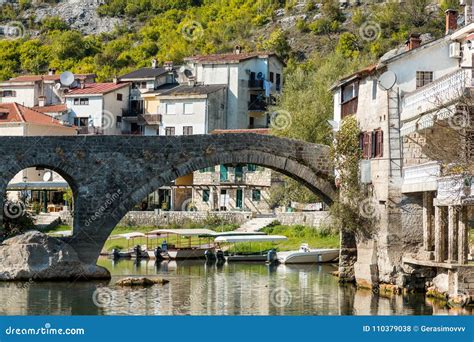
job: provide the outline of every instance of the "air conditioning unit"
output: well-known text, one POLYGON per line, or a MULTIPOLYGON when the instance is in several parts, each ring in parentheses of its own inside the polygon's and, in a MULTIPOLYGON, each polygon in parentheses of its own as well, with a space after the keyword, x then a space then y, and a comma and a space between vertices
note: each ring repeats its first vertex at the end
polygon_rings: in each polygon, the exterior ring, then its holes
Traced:
POLYGON ((362 184, 368 184, 372 183, 371 170, 371 161, 369 160, 361 160, 360 163, 360 180, 362 184))
POLYGON ((454 42, 449 45, 449 57, 452 58, 461 58, 461 44, 458 42, 454 42))

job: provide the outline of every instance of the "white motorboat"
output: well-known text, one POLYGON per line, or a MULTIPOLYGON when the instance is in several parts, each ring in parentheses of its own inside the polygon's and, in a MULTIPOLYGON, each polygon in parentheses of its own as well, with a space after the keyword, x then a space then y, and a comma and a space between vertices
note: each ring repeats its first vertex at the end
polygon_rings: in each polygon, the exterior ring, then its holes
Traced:
POLYGON ((317 263, 322 263, 335 261, 339 256, 339 249, 310 249, 308 244, 302 244, 299 250, 297 251, 278 252, 277 255, 278 261, 283 264, 294 264, 317 263))

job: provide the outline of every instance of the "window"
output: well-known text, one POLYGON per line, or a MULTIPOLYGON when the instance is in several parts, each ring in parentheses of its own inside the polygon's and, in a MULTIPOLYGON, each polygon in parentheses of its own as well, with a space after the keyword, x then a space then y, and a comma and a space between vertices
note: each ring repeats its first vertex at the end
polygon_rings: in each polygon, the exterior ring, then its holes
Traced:
POLYGON ((166 106, 166 114, 176 114, 176 108, 175 104, 168 104, 164 105, 166 106))
POLYGON ((374 151, 375 157, 381 158, 379 157, 383 157, 383 131, 380 129, 379 129, 374 132, 375 142, 375 153, 374 151))
POLYGON ((183 135, 192 135, 193 133, 193 126, 184 126, 183 129, 183 135))
POLYGON ((193 103, 184 103, 184 114, 193 114, 193 103))
POLYGON ((432 82, 433 80, 433 72, 431 71, 417 71, 416 74, 416 88, 419 88, 432 82))
POLYGON ((278 73, 276 73, 276 90, 279 91, 281 90, 281 75, 278 73))
POLYGON ((261 200, 261 191, 257 189, 253 189, 255 190, 252 190, 252 201, 256 201, 257 202, 261 200))
POLYGON ((175 127, 166 127, 165 131, 165 135, 168 136, 174 136, 175 134, 175 127))
POLYGON ((372 80, 372 100, 375 100, 377 97, 377 93, 378 83, 376 79, 372 80))
POLYGON ((210 190, 203 190, 202 193, 202 198, 203 202, 209 202, 210 194, 210 190))
POLYGON ((74 118, 74 125, 80 127, 84 127, 89 126, 89 119, 87 118, 74 118))
POLYGON ((116 128, 121 128, 122 118, 122 116, 117 116, 116 119, 116 128))
POLYGON ((145 89, 146 89, 147 85, 147 82, 142 82, 141 81, 140 88, 145 89))
POLYGON ((248 164, 247 167, 247 171, 250 172, 255 172, 257 169, 257 165, 253 164, 248 164))
POLYGON ((353 82, 342 87, 341 96, 341 102, 344 103, 349 101, 358 96, 358 82, 353 82))
POLYGON ((209 172, 213 172, 214 171, 214 167, 209 167, 201 169, 198 171, 201 173, 209 172))
POLYGON ((158 136, 161 134, 159 132, 161 131, 158 129, 156 129, 156 135, 158 136))
POLYGON ((89 99, 87 98, 74 98, 74 105, 88 105, 89 103, 89 99))
POLYGON ((2 92, 2 96, 5 97, 16 97, 16 91, 12 90, 6 90, 2 92))
POLYGON ((274 73, 272 72, 270 72, 269 76, 269 80, 272 84, 274 81, 274 73))
POLYGON ((371 155, 372 146, 371 145, 372 143, 371 138, 372 136, 370 132, 365 132, 361 134, 360 139, 360 147, 362 151, 363 158, 366 159, 370 159, 371 155))
POLYGON ((119 93, 117 93, 117 101, 122 101, 123 99, 123 94, 119 93))

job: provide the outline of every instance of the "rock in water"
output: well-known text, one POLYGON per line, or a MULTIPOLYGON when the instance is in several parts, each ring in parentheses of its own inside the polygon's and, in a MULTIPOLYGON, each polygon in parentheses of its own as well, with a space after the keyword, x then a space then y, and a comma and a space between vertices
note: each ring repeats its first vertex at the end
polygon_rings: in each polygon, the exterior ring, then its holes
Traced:
POLYGON ((78 257, 76 252, 70 245, 59 239, 37 231, 29 231, 27 233, 13 237, 4 241, 0 246, 0 281, 19 280, 63 280, 72 279, 77 280, 100 279, 110 279, 110 274, 108 270, 102 267, 95 265, 90 265, 82 263, 78 257))
POLYGON ((161 284, 163 285, 170 282, 168 280, 161 278, 156 278, 136 277, 127 277, 116 282, 116 285, 123 286, 139 286, 146 287, 151 286, 157 284, 161 284))

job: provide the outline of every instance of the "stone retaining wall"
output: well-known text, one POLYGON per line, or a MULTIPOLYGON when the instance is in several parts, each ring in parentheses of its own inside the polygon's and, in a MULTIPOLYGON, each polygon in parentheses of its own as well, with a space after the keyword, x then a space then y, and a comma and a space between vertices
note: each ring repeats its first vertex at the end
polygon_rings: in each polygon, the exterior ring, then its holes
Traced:
POLYGON ((323 225, 329 225, 330 222, 329 217, 329 212, 325 211, 320 211, 318 212, 296 212, 290 213, 286 212, 282 213, 277 213, 276 218, 282 225, 301 225, 315 227, 319 227, 323 225))

